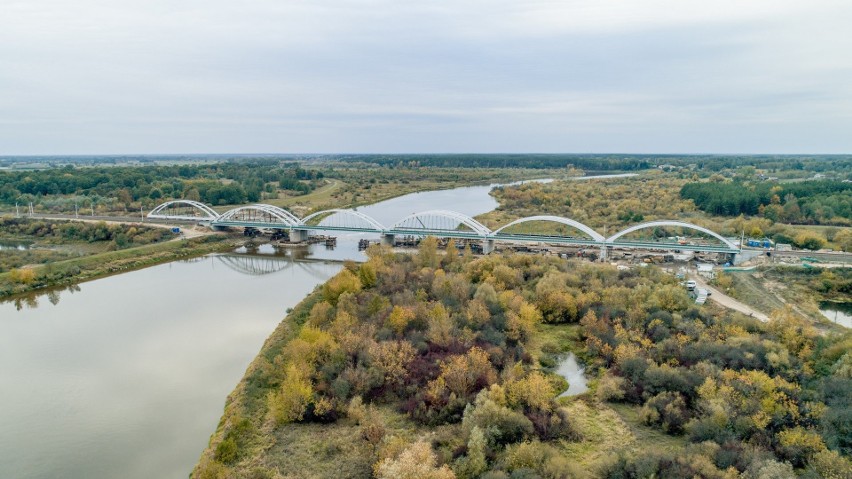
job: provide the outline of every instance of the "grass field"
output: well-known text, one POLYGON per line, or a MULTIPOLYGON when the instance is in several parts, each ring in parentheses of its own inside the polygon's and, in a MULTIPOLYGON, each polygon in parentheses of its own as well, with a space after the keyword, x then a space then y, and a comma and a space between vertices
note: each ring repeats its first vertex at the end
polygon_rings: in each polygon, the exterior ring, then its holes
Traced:
POLYGON ((619 451, 632 451, 647 450, 647 445, 653 443, 658 450, 676 450, 681 448, 687 443, 684 437, 672 436, 642 424, 639 418, 640 406, 616 403, 597 403, 575 400, 565 406, 584 440, 578 442, 560 441, 560 449, 570 461, 581 466, 577 471, 581 474, 578 478, 589 478, 598 477, 597 470, 600 463, 619 451))
POLYGON ((730 275, 733 281, 733 286, 728 293, 733 297, 768 315, 775 310, 784 307, 785 302, 773 293, 767 290, 765 282, 761 278, 755 277, 754 272, 731 272, 730 275))
POLYGON ((326 184, 305 195, 299 196, 288 196, 281 198, 264 200, 265 203, 281 207, 287 209, 295 207, 300 207, 309 210, 315 209, 319 206, 331 203, 335 194, 341 190, 346 184, 338 179, 328 179, 326 184))

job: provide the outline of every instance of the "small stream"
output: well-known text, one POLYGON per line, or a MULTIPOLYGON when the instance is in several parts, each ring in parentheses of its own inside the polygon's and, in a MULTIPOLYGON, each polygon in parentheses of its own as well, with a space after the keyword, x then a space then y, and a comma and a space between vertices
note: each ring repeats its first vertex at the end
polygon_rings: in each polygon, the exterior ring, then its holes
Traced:
POLYGON ((556 369, 556 373, 564 377, 569 383, 569 388, 559 396, 559 397, 575 396, 588 391, 587 380, 584 374, 584 368, 578 362, 574 353, 569 352, 560 362, 556 369))

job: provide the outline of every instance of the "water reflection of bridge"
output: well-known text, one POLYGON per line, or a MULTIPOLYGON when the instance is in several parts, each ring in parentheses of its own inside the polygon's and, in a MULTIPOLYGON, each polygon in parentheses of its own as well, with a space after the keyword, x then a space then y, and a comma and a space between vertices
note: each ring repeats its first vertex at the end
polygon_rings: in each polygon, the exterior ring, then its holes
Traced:
POLYGON ((305 273, 323 282, 327 279, 328 275, 326 266, 328 263, 324 261, 297 259, 287 255, 278 255, 229 253, 214 255, 215 260, 229 268, 242 274, 254 276, 260 276, 272 274, 287 270, 297 270, 305 273))
POLYGON ((217 228, 237 227, 288 231, 292 242, 304 241, 309 233, 317 231, 376 233, 388 244, 392 244, 396 236, 430 236, 481 241, 484 253, 492 251, 495 241, 522 243, 548 243, 600 248, 603 257, 612 248, 668 250, 679 250, 722 253, 735 255, 741 251, 739 245, 706 228, 691 223, 674 220, 651 221, 631 226, 606 237, 587 225, 569 218, 549 215, 537 215, 515 220, 495 230, 490 229, 471 217, 454 211, 433 210, 412 214, 387 227, 363 213, 349 209, 334 209, 317 212, 301 218, 282 208, 271 205, 260 204, 238 207, 221 214, 204 204, 187 200, 175 200, 161 204, 147 215, 150 219, 196 221, 217 228), (660 231, 677 230, 690 230, 710 237, 713 242, 699 241, 676 241, 644 238, 630 239, 625 236, 644 230, 660 231))

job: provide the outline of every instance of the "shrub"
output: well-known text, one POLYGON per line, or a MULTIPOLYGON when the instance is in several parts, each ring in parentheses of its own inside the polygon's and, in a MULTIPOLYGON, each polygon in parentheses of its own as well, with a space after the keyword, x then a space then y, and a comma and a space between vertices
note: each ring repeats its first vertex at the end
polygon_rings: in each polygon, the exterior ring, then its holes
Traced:
POLYGON ((660 425, 664 431, 674 434, 682 433, 684 426, 690 417, 684 398, 681 394, 674 392, 663 392, 649 399, 640 411, 640 418, 648 425, 660 425))
POLYGON ((626 381, 624 378, 607 373, 599 381, 595 392, 596 398, 600 401, 618 401, 624 398, 625 393, 624 389, 626 381))
POLYGON ((816 250, 820 249, 824 247, 825 243, 824 239, 811 232, 802 232, 796 236, 794 241, 794 245, 800 248, 812 250, 816 250))
MULTIPOLYGON (((464 410, 463 423, 467 429, 478 428, 482 430, 491 444, 505 444, 517 442, 529 437, 535 432, 532 422, 521 413, 509 408, 497 398, 493 398, 487 389, 478 394, 473 405, 468 405, 464 410)), ((500 391, 499 386, 495 386, 491 391, 500 391)))
POLYGON ((19 269, 12 269, 9 273, 9 279, 14 282, 22 284, 29 284, 34 281, 36 276, 35 271, 31 268, 21 268, 19 269))
POLYGON ((238 452, 238 447, 234 437, 228 437, 220 442, 216 447, 215 456, 216 459, 224 463, 231 463, 236 460, 238 452))
POLYGON ((455 475, 447 465, 437 466, 437 459, 430 445, 424 441, 420 440, 401 452, 398 457, 385 459, 376 464, 375 471, 377 479, 455 479, 455 475))

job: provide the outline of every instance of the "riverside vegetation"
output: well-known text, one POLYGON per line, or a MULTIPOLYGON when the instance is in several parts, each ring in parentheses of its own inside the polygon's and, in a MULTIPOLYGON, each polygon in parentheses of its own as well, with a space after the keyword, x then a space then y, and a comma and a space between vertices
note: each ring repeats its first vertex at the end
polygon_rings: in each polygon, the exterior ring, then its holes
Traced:
POLYGON ((26 243, 28 247, 22 250, 15 249, 5 250, 0 259, 0 298, 51 287, 71 284, 118 272, 233 247, 223 235, 209 235, 186 240, 177 240, 174 234, 166 228, 145 226, 136 224, 108 224, 104 222, 93 222, 50 220, 37 220, 22 218, 0 218, 0 239, 14 243, 26 243))
POLYGON ((749 478, 850 477, 852 444, 852 337, 848 334, 820 335, 788 310, 777 310, 767 325, 727 310, 695 307, 675 278, 654 267, 622 271, 613 267, 525 255, 481 257, 439 253, 432 238, 425 240, 416 255, 396 254, 374 245, 363 264, 348 263, 340 273, 308 297, 278 326, 229 398, 221 421, 192 476, 197 478, 268 477, 486 478, 659 477, 749 478), (551 371, 558 354, 570 348, 585 362, 591 379, 589 392, 576 398, 555 398, 567 383, 551 371))

